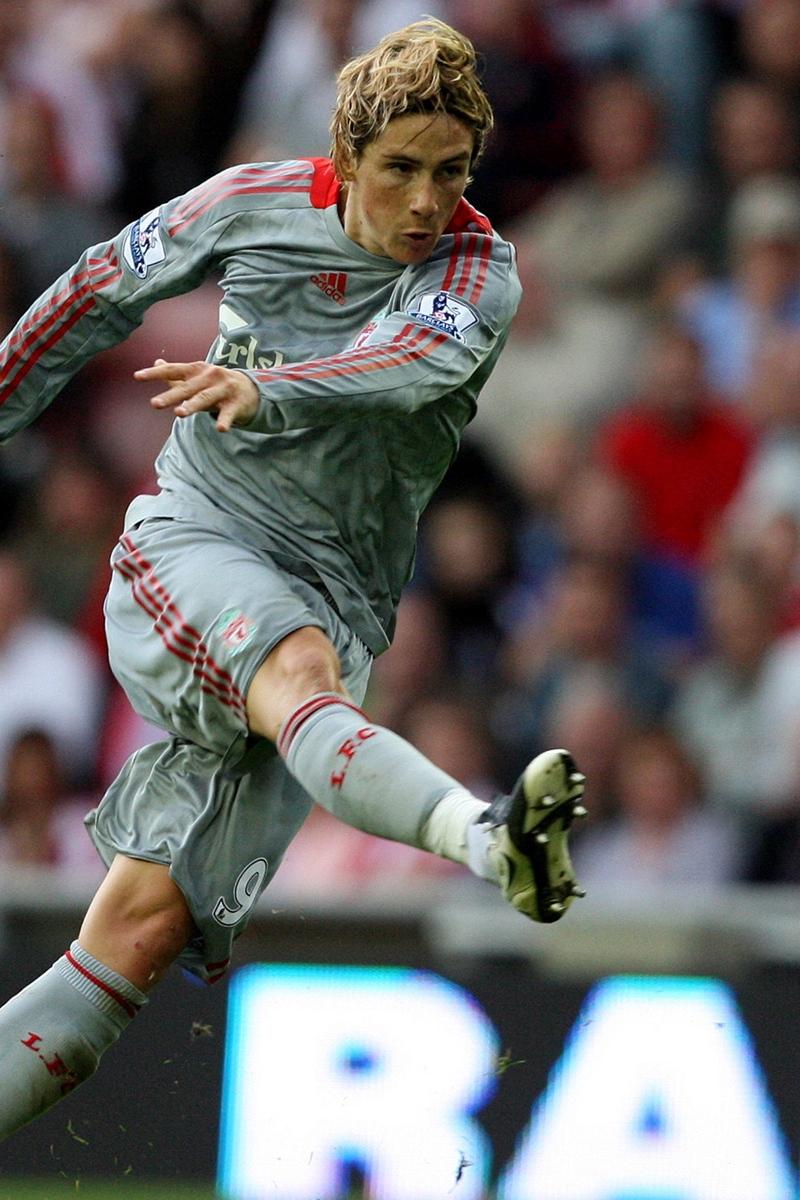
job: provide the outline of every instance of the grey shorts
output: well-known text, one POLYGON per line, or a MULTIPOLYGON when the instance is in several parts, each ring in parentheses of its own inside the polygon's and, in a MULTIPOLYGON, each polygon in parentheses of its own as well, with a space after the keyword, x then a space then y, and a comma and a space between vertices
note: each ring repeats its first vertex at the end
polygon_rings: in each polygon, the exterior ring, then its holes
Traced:
POLYGON ((280 569, 266 554, 189 521, 158 518, 145 521, 124 534, 112 556, 113 576, 105 608, 110 665, 135 709, 148 720, 164 728, 172 737, 134 753, 86 823, 102 859, 109 865, 117 853, 166 864, 184 894, 200 934, 181 957, 184 965, 210 982, 221 976, 229 962, 232 941, 244 928, 259 895, 274 874, 287 847, 313 805, 268 741, 248 737, 244 701, 254 673, 277 643, 297 628, 314 625, 324 631, 339 654, 344 682, 357 704, 364 699, 371 661, 370 652, 342 620, 320 590, 280 569))

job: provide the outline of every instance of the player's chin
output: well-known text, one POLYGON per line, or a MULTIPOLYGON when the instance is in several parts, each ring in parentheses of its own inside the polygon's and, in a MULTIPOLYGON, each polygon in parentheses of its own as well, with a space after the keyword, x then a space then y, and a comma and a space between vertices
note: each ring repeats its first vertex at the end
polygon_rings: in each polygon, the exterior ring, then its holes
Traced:
POLYGON ((397 261, 406 265, 411 265, 426 261, 433 252, 438 239, 433 235, 423 238, 413 238, 403 235, 397 239, 392 248, 392 257, 397 261))

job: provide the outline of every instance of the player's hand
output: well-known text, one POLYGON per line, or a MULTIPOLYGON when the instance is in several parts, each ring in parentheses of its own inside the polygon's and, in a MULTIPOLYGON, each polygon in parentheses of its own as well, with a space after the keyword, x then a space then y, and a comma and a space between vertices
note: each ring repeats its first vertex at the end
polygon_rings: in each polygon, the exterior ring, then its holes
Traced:
POLYGON ((152 407, 159 409, 172 408, 177 417, 186 417, 201 411, 213 411, 216 415, 216 427, 221 432, 228 432, 233 425, 245 425, 251 421, 258 409, 259 395, 256 385, 250 377, 239 371, 206 362, 170 363, 158 358, 152 367, 137 370, 133 376, 139 381, 165 383, 167 388, 153 397, 150 402, 152 407))

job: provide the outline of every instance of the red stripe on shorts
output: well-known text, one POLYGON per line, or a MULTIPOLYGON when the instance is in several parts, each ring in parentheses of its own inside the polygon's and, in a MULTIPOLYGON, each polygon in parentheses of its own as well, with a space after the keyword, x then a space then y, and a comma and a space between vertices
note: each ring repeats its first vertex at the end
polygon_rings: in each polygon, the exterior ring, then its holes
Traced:
POLYGON ((174 618, 165 616, 162 604, 148 591, 144 581, 145 576, 136 576, 130 569, 128 560, 121 560, 115 565, 120 573, 132 583, 132 594, 139 606, 153 619, 155 630, 160 634, 165 645, 173 654, 193 667, 193 674, 210 686, 200 687, 204 693, 214 696, 228 706, 239 708, 236 696, 231 700, 232 685, 225 681, 219 682, 206 672, 205 668, 210 667, 224 675, 216 665, 203 657, 203 644, 183 637, 180 630, 170 625, 174 618), (183 647, 188 653, 178 647, 183 647))
POLYGON ((236 711, 244 718, 246 713, 245 698, 230 674, 215 661, 200 633, 186 621, 168 590, 159 579, 152 565, 146 560, 128 534, 124 534, 120 542, 128 552, 128 556, 114 564, 120 573, 131 582, 134 599, 154 621, 154 628, 159 634, 166 649, 192 667, 192 673, 206 684, 201 690, 216 697, 220 702, 236 711))

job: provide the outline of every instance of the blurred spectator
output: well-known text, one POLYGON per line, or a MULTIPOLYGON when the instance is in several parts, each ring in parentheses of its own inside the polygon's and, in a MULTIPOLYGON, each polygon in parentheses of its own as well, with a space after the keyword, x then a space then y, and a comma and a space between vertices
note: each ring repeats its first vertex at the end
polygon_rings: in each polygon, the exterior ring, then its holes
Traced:
MULTIPOLYGON (((26 499, 26 489, 36 476, 42 455, 42 439, 40 434, 25 432, 13 448, 0 446, 0 543, 13 526, 26 499)), ((12 248, 6 245, 0 235, 0 339, 9 333, 22 309, 19 284, 12 248)), ((2 98, 0 94, 0 114, 2 111, 2 98)))
POLYGON ((17 298, 21 308, 27 308, 58 276, 75 262, 87 247, 110 235, 114 228, 110 218, 89 204, 68 195, 63 188, 52 110, 40 97, 18 90, 8 98, 5 108, 5 154, 3 179, 0 188, 0 237, 13 251, 17 298))
POLYGON ((703 378, 703 362, 697 341, 678 326, 665 323, 652 338, 644 364, 640 397, 634 404, 615 415, 600 432, 599 451, 602 460, 632 487, 641 524, 642 538, 646 547, 695 565, 704 559, 720 518, 739 485, 751 450, 748 431, 708 391, 703 378))
POLYGON ((782 324, 800 328, 800 182, 784 177, 759 177, 743 185, 735 195, 729 212, 728 239, 728 275, 690 290, 681 304, 686 321, 701 343, 710 385, 719 393, 738 400, 749 385, 754 357, 764 336, 782 324))
POLYGON ((759 77, 767 81, 784 96, 793 109, 796 118, 800 119, 800 7, 795 0, 752 0, 743 7, 741 26, 741 49, 748 66, 759 77))
POLYGON ((686 246, 695 215, 695 195, 691 179, 662 161, 661 127, 656 100, 633 76, 614 72, 589 85, 580 108, 579 134, 586 161, 586 171, 549 193, 545 201, 520 221, 516 233, 524 294, 508 346, 483 394, 478 426, 501 445, 555 419, 592 422, 630 390, 641 339, 649 314, 649 296, 663 266, 686 246))
POLYGON ((710 572, 704 595, 709 644, 707 652, 687 673, 679 688, 672 715, 673 729, 704 773, 710 802, 720 808, 740 814, 754 826, 796 804, 798 769, 800 762, 800 640, 795 633, 777 639, 781 597, 775 595, 768 580, 759 575, 751 561, 724 561, 710 572))
POLYGON ((749 180, 764 175, 781 174, 796 169, 797 136, 798 130, 790 109, 781 94, 764 81, 741 77, 725 82, 716 93, 712 114, 712 154, 721 182, 728 193, 749 180))
POLYGON ((376 660, 372 673, 367 707, 379 722, 394 728, 400 712, 441 683, 448 662, 443 617, 438 603, 423 589, 415 588, 406 592, 400 602, 393 641, 390 649, 376 660))
POLYGON ((518 234, 523 249, 534 256, 547 280, 565 295, 583 295, 620 302, 641 303, 648 296, 660 264, 684 245, 692 218, 693 192, 690 178, 664 164, 661 121, 655 97, 632 75, 614 72, 593 82, 584 95, 579 116, 579 134, 586 164, 585 172, 552 196, 519 225, 518 234))
MULTIPOLYGON (((98 465, 73 451, 55 451, 14 536, 14 549, 26 562, 43 613, 58 621, 75 624, 79 621, 88 600, 101 562, 106 564, 116 539, 124 513, 124 506, 114 492, 111 481, 98 465)), ((105 576, 107 581, 109 570, 106 565, 105 576)))
POLYGON ((527 0, 497 0, 489 5, 482 0, 447 0, 447 19, 471 38, 478 50, 482 64, 482 77, 494 109, 495 126, 469 192, 470 201, 480 210, 491 213, 493 222, 500 230, 537 200, 553 184, 575 168, 575 151, 572 115, 577 81, 569 64, 555 46, 542 11, 527 0))
POLYGON ((0 337, 4 338, 11 330, 23 308, 21 283, 19 278, 17 264, 13 249, 13 241, 6 243, 0 234, 0 337))
POLYGON ((486 724, 486 708, 459 691, 457 687, 450 686, 445 690, 434 692, 415 701, 397 718, 394 728, 438 767, 463 784, 475 795, 490 802, 501 790, 496 781, 496 751, 486 724))
POLYGON ((574 858, 581 883, 588 887, 598 883, 617 887, 624 878, 626 888, 677 885, 716 887, 739 878, 744 859, 744 835, 730 815, 703 807, 702 782, 675 737, 660 729, 635 734, 624 746, 617 762, 616 783, 617 813, 604 825, 590 825, 575 842, 574 858))
POLYGON ((575 461, 559 475, 556 492, 545 510, 535 508, 529 521, 522 523, 519 545, 520 568, 524 585, 536 605, 546 596, 555 572, 572 556, 600 562, 614 571, 627 590, 628 616, 633 638, 669 659, 684 657, 699 636, 698 598, 699 574, 696 568, 671 555, 642 544, 641 517, 635 492, 629 482, 596 465, 575 461))
POLYGON ((119 13, 131 7, 132 0, 33 0, 26 4, 3 3, 3 9, 17 10, 12 32, 13 54, 5 55, 6 80, 43 98, 54 113, 55 144, 66 192, 89 205, 108 202, 118 184, 120 167, 117 128, 118 115, 113 91, 95 67, 94 58, 113 31, 119 13))
POLYGON ((387 33, 427 14, 439 15, 440 3, 421 5, 414 0, 279 0, 269 32, 245 86, 239 127, 228 155, 231 161, 271 161, 285 158, 327 155, 330 147, 329 126, 335 100, 336 73, 346 59, 374 44, 387 33))
POLYGON ((188 0, 171 0, 157 4, 137 5, 124 13, 118 33, 117 67, 128 89, 128 107, 121 144, 122 167, 116 205, 129 220, 158 204, 189 190, 219 170, 222 151, 228 140, 233 113, 227 112, 214 86, 218 49, 200 9, 188 0))
POLYGON ((667 116, 667 143, 671 158, 692 169, 701 164, 706 146, 706 117, 709 98, 722 65, 723 49, 720 45, 719 4, 677 3, 667 0, 560 0, 546 8, 562 48, 586 75, 623 64, 636 72, 659 97, 667 116))
POLYGON ((515 745, 507 746, 520 770, 530 756, 531 748, 544 748, 547 743, 546 731, 552 728, 554 710, 587 678, 597 678, 618 691, 620 701, 636 723, 649 724, 663 716, 671 697, 671 684, 657 658, 633 638, 628 613, 628 597, 625 582, 611 564, 584 558, 575 558, 565 561, 557 573, 544 606, 507 641, 504 659, 511 694, 504 697, 503 707, 513 704, 518 709, 513 732, 515 745))
POLYGON ((778 330, 765 338, 756 357, 751 383, 745 398, 746 410, 759 433, 759 444, 729 514, 739 538, 754 546, 772 522, 780 518, 789 518, 800 523, 800 328, 793 330, 778 330))
POLYGON ((485 688, 492 675, 493 665, 514 607, 516 585, 513 536, 498 507, 479 496, 447 495, 433 505, 424 518, 418 578, 436 599, 441 617, 449 672, 462 680, 485 688))
MULTIPOLYGON (((582 838, 584 831, 604 822, 615 809, 617 768, 636 723, 617 680, 605 673, 588 671, 571 679, 569 689, 565 688, 551 707, 543 733, 542 749, 551 746, 568 747, 587 778, 585 795, 589 813, 588 823, 579 826, 574 832, 582 838)), ((508 719, 513 722, 516 714, 507 711, 508 719)))
MULTIPOLYGON (((149 723, 134 710, 123 690, 114 679, 110 686, 103 722, 98 736, 99 748, 97 771, 98 790, 105 791, 117 777, 128 758, 138 749, 155 741, 166 740, 165 730, 149 723)), ((103 654, 107 650, 103 645, 103 654)))
POLYGON ((18 734, 8 749, 4 784, 0 792, 0 861, 5 865, 73 868, 98 877, 104 873, 104 868, 89 838, 83 823, 83 817, 96 801, 94 797, 69 796, 52 740, 43 732, 32 728, 18 734))
POLYGON ((763 80, 741 77, 727 80, 716 93, 712 115, 712 154, 718 174, 729 192, 751 179, 758 179, 760 175, 780 175, 795 168, 796 136, 798 132, 792 113, 780 93, 763 80))
POLYGON ((509 473, 523 505, 517 539, 520 573, 526 587, 537 594, 544 588, 551 573, 559 564, 564 554, 563 511, 575 482, 583 480, 587 455, 585 440, 574 425, 564 421, 546 425, 534 433, 520 436, 508 464, 509 473))
POLYGON ((63 626, 39 615, 34 608, 29 577, 20 559, 7 550, 0 550, 0 787, 4 780, 9 747, 16 736, 25 729, 37 728, 52 738, 58 755, 60 768, 71 785, 82 784, 92 778, 103 693, 104 670, 89 646, 75 633, 63 626))
POLYGON ((331 895, 361 896, 365 893, 396 892, 399 887, 412 888, 427 878, 447 878, 466 873, 463 868, 447 860, 403 844, 374 837, 342 823, 324 809, 316 806, 288 848, 270 893, 277 900, 284 897, 296 900, 330 899, 331 895))
POLYGON ((713 272, 726 268, 726 231, 729 221, 729 207, 738 189, 751 180, 767 176, 782 176, 796 171, 800 146, 798 139, 799 124, 784 96, 767 82, 740 76, 724 83, 717 92, 711 109, 711 144, 710 167, 704 186, 704 211, 695 248, 713 272))

